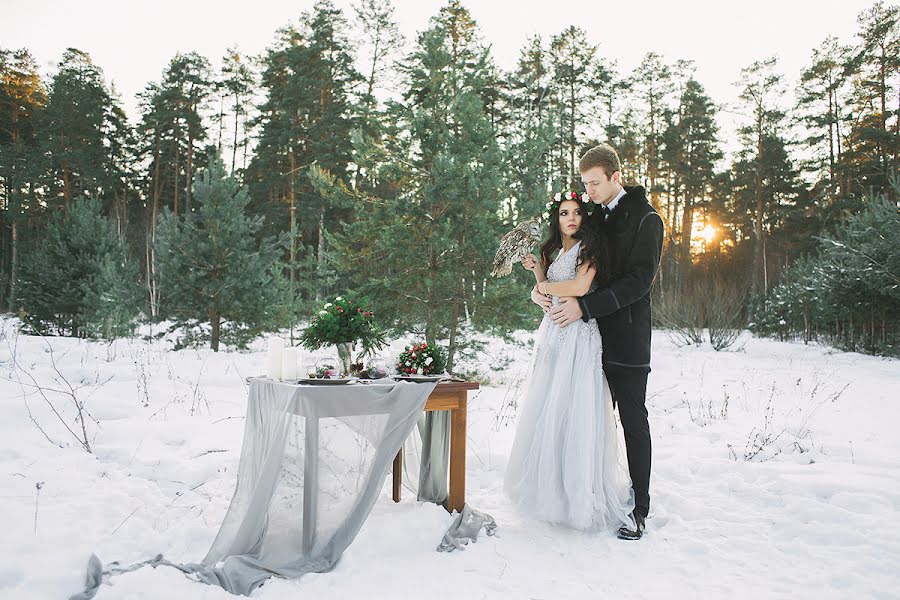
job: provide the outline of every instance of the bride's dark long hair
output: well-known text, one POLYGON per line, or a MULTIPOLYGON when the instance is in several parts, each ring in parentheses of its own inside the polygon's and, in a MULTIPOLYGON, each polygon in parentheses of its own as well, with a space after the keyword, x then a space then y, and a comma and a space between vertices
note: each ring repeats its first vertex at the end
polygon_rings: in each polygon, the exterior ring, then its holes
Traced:
POLYGON ((594 267, 597 272, 595 279, 601 288, 608 285, 611 279, 610 267, 613 263, 611 254, 612 250, 604 230, 595 226, 588 225, 587 221, 583 221, 582 225, 572 237, 582 241, 582 247, 579 253, 579 265, 586 262, 594 267))
MULTIPOLYGON (((582 246, 579 252, 578 265, 589 263, 597 269, 597 281, 601 287, 607 285, 610 280, 609 265, 611 264, 610 247, 603 231, 588 225, 591 218, 586 211, 582 209, 582 222, 579 230, 572 235, 574 239, 582 241, 582 246)), ((549 211, 550 218, 548 236, 542 245, 540 251, 540 256, 544 269, 549 267, 553 253, 562 248, 562 237, 559 225, 559 212, 562 202, 554 202, 549 211)))

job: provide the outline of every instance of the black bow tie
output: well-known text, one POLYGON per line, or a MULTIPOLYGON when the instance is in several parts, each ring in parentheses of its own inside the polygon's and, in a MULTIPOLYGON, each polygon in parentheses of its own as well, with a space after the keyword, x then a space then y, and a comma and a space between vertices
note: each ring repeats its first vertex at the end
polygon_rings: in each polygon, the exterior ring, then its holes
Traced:
POLYGON ((598 208, 599 214, 605 217, 611 214, 611 210, 605 205, 599 205, 598 208))

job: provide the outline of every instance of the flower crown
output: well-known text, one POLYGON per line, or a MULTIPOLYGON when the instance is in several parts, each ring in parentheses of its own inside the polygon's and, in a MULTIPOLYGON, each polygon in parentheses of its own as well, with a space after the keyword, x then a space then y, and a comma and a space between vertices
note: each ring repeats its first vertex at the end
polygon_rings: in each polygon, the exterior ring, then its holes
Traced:
POLYGON ((554 205, 560 203, 565 200, 579 200, 585 204, 589 204, 591 201, 587 193, 581 194, 580 195, 576 192, 572 191, 566 192, 557 192, 545 206, 545 211, 542 215, 543 220, 549 220, 550 216, 550 212, 554 205))

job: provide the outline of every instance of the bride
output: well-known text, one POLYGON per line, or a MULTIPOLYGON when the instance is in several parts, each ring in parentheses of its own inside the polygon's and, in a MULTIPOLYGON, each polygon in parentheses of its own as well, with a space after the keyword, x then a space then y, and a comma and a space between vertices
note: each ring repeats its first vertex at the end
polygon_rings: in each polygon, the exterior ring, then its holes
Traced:
MULTIPOLYGON (((514 441, 504 481, 505 493, 529 514, 542 520, 583 530, 615 530, 623 525, 633 527, 633 492, 616 426, 610 392, 601 364, 601 338, 595 321, 578 321, 560 329, 546 313, 538 329, 514 441)), ((548 206, 549 236, 541 248, 541 259, 530 254, 521 260, 524 267, 534 272, 539 292, 553 298, 550 306, 556 306, 560 297, 584 295, 595 289, 600 238, 581 223, 587 219, 582 203, 574 193, 556 194, 548 206), (557 250, 559 254, 551 261, 551 254, 557 250)))

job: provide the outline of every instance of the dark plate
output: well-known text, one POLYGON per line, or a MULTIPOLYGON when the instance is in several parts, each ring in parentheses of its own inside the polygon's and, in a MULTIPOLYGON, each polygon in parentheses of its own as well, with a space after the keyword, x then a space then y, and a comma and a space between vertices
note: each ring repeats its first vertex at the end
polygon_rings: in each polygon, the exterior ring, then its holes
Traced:
POLYGON ((451 379, 450 375, 394 375, 392 378, 399 381, 424 382, 433 382, 451 379))
POLYGON ((301 384, 324 385, 337 385, 355 383, 360 379, 353 377, 355 378, 300 378, 295 382, 301 384))

